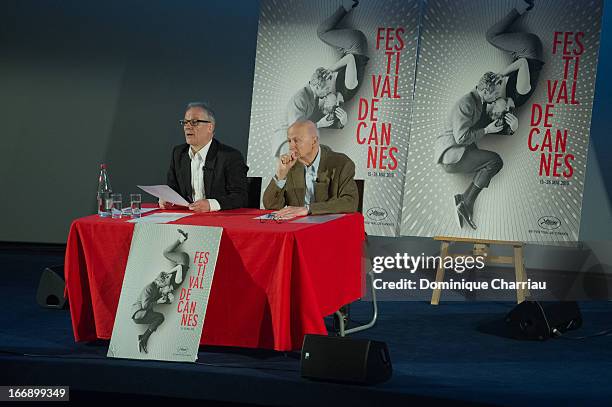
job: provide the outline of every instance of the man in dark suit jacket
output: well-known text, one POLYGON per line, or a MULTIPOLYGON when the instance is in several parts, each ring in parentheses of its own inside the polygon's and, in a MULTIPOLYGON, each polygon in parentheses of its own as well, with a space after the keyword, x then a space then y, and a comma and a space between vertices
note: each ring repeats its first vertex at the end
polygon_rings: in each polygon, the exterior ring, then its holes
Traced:
MULTIPOLYGON (((240 152, 213 139, 216 122, 214 112, 207 104, 200 102, 194 102, 187 106, 184 118, 181 122, 185 134, 186 144, 179 145, 173 149, 170 167, 167 176, 167 184, 190 203, 189 209, 198 212, 205 212, 246 207, 248 198, 247 179, 246 174, 248 169, 240 152)), ((159 204, 161 208, 167 208, 172 205, 160 200, 159 204)))

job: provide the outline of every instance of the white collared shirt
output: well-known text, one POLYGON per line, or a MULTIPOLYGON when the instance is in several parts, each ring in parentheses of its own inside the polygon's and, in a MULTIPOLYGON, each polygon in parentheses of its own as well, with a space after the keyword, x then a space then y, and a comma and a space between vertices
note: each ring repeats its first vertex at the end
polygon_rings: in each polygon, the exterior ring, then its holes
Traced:
MULTIPOLYGON (((195 202, 201 199, 206 199, 206 193, 204 183, 204 170, 206 159, 212 140, 212 138, 205 146, 196 153, 194 153, 191 147, 188 150, 188 154, 191 161, 191 184, 193 193, 192 197, 194 203, 195 202)), ((216 211, 220 210, 220 205, 216 199, 208 199, 211 211, 216 211)))
MULTIPOLYGON (((315 185, 317 177, 318 170, 320 163, 321 150, 319 146, 316 158, 310 166, 304 166, 304 171, 305 183, 306 189, 304 202, 305 206, 309 206, 314 201, 315 197, 315 185)), ((277 186, 282 189, 286 183, 286 179, 282 180, 279 180, 274 177, 277 186)))

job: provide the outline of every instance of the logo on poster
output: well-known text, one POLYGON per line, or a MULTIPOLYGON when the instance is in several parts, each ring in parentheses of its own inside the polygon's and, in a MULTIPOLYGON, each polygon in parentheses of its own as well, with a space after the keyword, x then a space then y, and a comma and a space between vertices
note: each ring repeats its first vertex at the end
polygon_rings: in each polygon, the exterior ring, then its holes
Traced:
POLYGON ((381 221, 388 217, 388 213, 385 209, 381 208, 376 207, 372 208, 371 208, 367 211, 366 216, 370 219, 376 221, 381 221))
POLYGON ((538 221, 538 225, 543 229, 552 230, 559 228, 561 225, 561 220, 553 216, 543 216, 545 217, 541 217, 538 221))

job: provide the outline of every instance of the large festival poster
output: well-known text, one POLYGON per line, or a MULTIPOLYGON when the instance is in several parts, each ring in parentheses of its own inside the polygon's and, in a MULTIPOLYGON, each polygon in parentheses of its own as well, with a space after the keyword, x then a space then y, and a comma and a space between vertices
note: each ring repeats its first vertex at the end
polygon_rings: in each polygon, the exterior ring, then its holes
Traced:
POLYGON ((399 231, 416 59, 420 6, 418 0, 363 0, 359 1, 305 0, 261 0, 248 152, 249 176, 263 177, 262 189, 266 188, 275 171, 277 157, 287 151, 287 128, 297 120, 308 119, 318 124, 321 144, 350 157, 356 165, 356 178, 364 183, 363 210, 367 234, 396 237, 399 231))
POLYGON ((142 223, 135 226, 108 353, 108 357, 191 362, 196 360, 217 258, 222 228, 214 227, 142 223))
POLYGON ((424 8, 404 196, 401 234, 416 236, 450 236, 524 242, 570 242, 578 240, 599 45, 602 2, 598 0, 497 0, 428 0, 424 8))

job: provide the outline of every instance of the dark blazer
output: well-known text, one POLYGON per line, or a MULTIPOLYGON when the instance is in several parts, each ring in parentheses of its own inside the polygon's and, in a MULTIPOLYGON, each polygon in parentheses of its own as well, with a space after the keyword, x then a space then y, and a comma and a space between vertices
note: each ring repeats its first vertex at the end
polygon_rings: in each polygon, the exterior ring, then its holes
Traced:
POLYGON ((472 91, 459 99, 454 105, 448 115, 444 124, 443 130, 437 137, 435 145, 435 162, 449 164, 458 162, 462 157, 467 146, 481 140, 485 134, 484 129, 489 122, 488 120, 482 121, 481 118, 484 108, 483 103, 475 88, 472 91))
MULTIPOLYGON (((315 193, 314 200, 310 206, 311 213, 315 215, 322 214, 356 212, 359 198, 357 186, 354 180, 355 166, 351 159, 344 154, 332 151, 329 147, 321 145, 321 156, 315 184, 315 193)), ((279 188, 273 178, 264 192, 263 200, 264 208, 277 210, 286 206, 304 206, 306 188, 304 168, 303 163, 298 162, 289 170, 284 188, 279 188)))
MULTIPOLYGON (((224 145, 213 138, 207 154, 203 174, 206 198, 216 199, 219 203, 222 210, 233 209, 247 206, 248 196, 247 179, 246 175, 248 169, 240 152, 234 148, 224 145)), ((191 184, 191 162, 188 151, 190 147, 187 143, 173 148, 170 167, 167 174, 167 184, 189 202, 192 202, 193 191, 191 184)))

